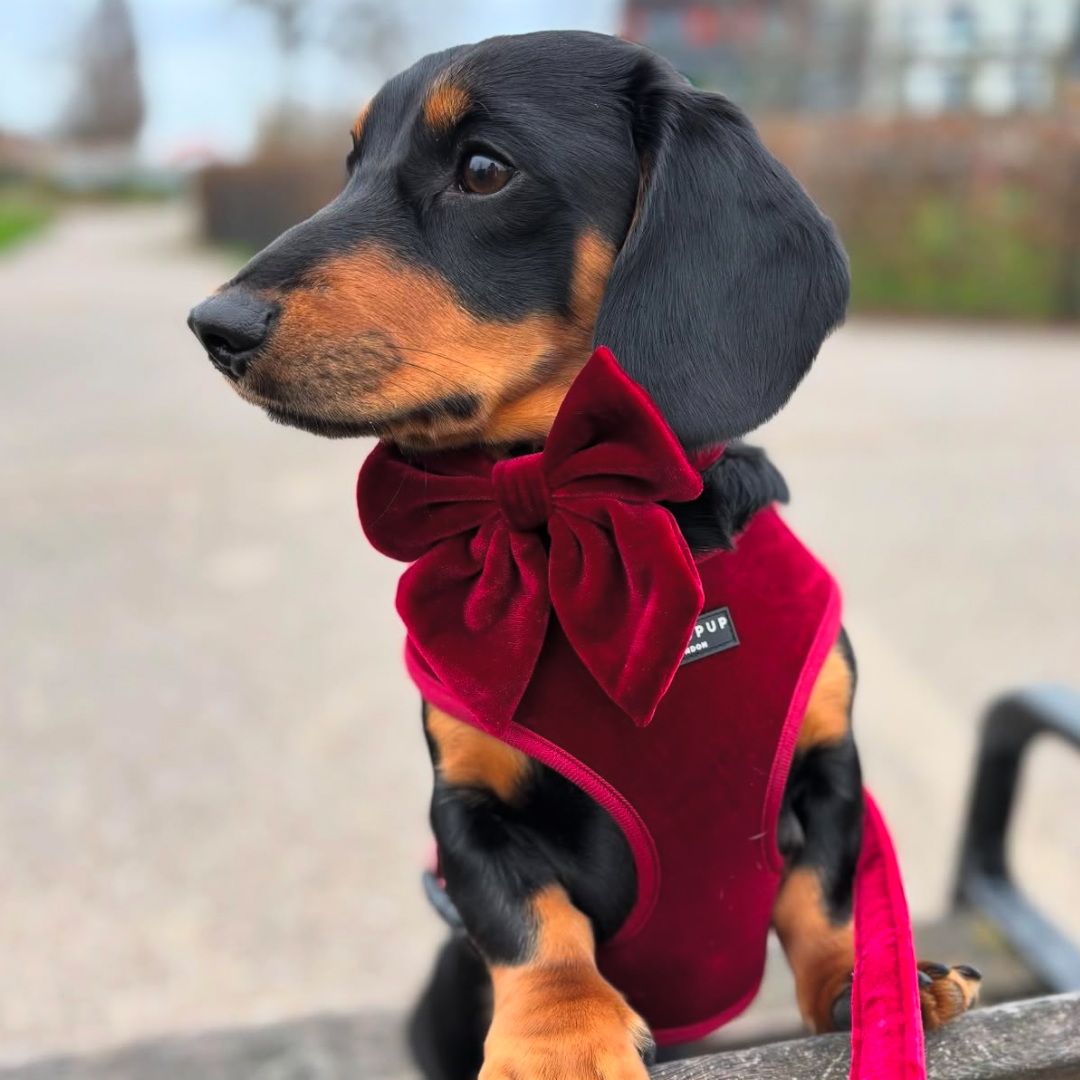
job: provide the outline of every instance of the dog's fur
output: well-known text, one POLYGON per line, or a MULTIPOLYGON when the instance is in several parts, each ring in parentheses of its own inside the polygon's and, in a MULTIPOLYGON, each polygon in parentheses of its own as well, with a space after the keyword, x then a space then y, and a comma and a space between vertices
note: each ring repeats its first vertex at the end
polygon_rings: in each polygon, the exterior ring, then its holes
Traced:
MULTIPOLYGON (((745 115, 723 97, 695 90, 654 54, 622 40, 583 33, 549 33, 495 39, 429 56, 389 82, 355 122, 346 187, 335 201, 264 250, 215 296, 219 320, 193 312, 194 328, 237 392, 278 420, 326 436, 376 435, 419 450, 479 444, 502 456, 539 447, 570 383, 598 342, 609 346, 625 369, 651 393, 688 450, 729 442, 696 503, 671 508, 695 552, 727 547, 756 511, 787 496, 783 479, 762 452, 737 441, 783 406, 844 314, 848 291, 847 262, 834 231, 789 173, 767 152, 745 115), (220 304, 242 303, 257 332, 234 340, 221 331, 220 304)), ((640 1077, 651 1040, 645 1026, 595 968, 594 946, 614 934, 635 902, 636 877, 627 842, 607 813, 560 775, 427 705, 423 719, 436 775, 431 814, 448 889, 468 932, 447 942, 412 1025, 414 1048, 429 1078, 504 1078, 640 1077)), ((787 865, 773 921, 793 969, 800 1011, 815 1032, 847 1026, 853 961, 852 886, 863 826, 860 769, 850 723, 856 664, 844 634, 820 672, 801 729, 781 815, 779 842, 787 865)), ((923 1018, 930 1029, 969 1008, 978 987, 974 969, 921 964, 923 1018)))

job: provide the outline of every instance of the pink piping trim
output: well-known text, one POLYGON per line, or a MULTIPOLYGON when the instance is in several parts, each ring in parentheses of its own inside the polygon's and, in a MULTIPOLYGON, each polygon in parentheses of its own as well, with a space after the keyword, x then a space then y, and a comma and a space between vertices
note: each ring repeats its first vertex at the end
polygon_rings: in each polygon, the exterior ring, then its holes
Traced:
POLYGON ((796 684, 788 710, 769 779, 761 826, 763 852, 768 865, 776 872, 783 870, 783 859, 776 845, 776 829, 784 791, 801 723, 814 685, 829 652, 835 644, 839 632, 841 600, 838 587, 832 582, 827 606, 796 684))
POLYGON ((556 771, 575 784, 606 809, 622 830, 630 845, 637 869, 638 891, 636 903, 621 928, 605 947, 617 946, 631 939, 640 931, 652 913, 659 895, 660 875, 658 852, 651 834, 635 809, 621 794, 591 769, 552 743, 526 728, 512 722, 506 736, 506 742, 556 771))
MULTIPOLYGON (((512 722, 501 737, 507 744, 552 768, 584 791, 609 812, 626 837, 634 857, 638 881, 637 900, 622 927, 605 947, 613 947, 625 943, 641 930, 652 913, 659 896, 660 880, 659 858, 655 843, 643 820, 631 804, 615 789, 591 769, 552 743, 524 727, 512 722)), ((445 687, 417 665, 406 642, 406 667, 426 700, 458 719, 482 730, 486 730, 474 715, 446 691, 445 687)))

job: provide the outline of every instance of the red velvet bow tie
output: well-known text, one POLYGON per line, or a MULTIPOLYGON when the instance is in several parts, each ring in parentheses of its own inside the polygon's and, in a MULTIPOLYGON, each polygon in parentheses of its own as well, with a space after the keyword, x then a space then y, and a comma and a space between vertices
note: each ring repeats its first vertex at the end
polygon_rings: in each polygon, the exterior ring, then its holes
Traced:
POLYGON ((396 604, 414 645, 446 688, 492 731, 503 730, 518 707, 540 655, 552 610, 573 649, 608 696, 640 726, 648 724, 677 669, 704 601, 696 566, 672 514, 657 503, 689 501, 700 495, 703 481, 647 393, 622 372, 609 350, 599 348, 568 390, 542 452, 497 462, 481 451, 445 452, 406 460, 396 448, 380 443, 363 464, 357 487, 361 526, 374 547, 392 558, 413 563, 401 577, 396 604))

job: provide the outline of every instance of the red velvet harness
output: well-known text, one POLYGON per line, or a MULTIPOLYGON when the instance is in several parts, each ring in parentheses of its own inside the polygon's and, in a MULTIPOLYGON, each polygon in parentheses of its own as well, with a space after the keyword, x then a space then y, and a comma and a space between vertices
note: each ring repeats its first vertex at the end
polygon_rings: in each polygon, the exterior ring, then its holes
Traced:
MULTIPOLYGON (((425 700, 501 739, 571 779, 611 813, 629 841, 637 868, 638 900, 618 935, 597 952, 600 969, 647 1021, 659 1043, 688 1041, 707 1034, 741 1012, 755 996, 763 973, 767 935, 783 867, 775 841, 780 804, 799 727, 811 690, 839 630, 840 600, 834 580, 771 509, 758 514, 730 551, 693 560, 665 502, 688 501, 701 493, 701 479, 647 395, 600 349, 568 392, 542 453, 496 463, 480 452, 432 455, 412 462, 384 443, 365 462, 357 491, 362 523, 375 548, 412 564, 402 577, 397 603, 409 632, 406 655, 409 670, 425 700)), ((913 1080, 924 1075, 921 1024, 909 924, 894 855, 876 809, 870 801, 856 896, 857 952, 852 1077, 913 1080)))

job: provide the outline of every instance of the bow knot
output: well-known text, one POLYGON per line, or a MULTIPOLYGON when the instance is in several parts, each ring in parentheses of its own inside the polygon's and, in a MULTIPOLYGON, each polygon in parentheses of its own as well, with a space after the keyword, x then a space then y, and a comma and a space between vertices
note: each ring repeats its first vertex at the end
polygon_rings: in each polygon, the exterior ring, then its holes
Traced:
POLYGON ((497 462, 493 467, 491 477, 495 498, 503 515, 513 530, 521 532, 531 532, 546 527, 553 510, 550 491, 543 470, 543 459, 541 454, 532 454, 497 462))
POLYGON ((399 582, 397 604, 412 643, 439 680, 482 725, 497 733, 506 730, 520 704, 538 662, 552 619, 603 692, 638 725, 648 724, 677 670, 704 600, 697 568, 672 514, 660 503, 689 501, 701 494, 702 480, 647 393, 624 374, 606 348, 597 349, 567 392, 542 452, 495 463, 481 450, 435 453, 410 461, 389 444, 379 444, 364 463, 358 485, 360 520, 374 548, 410 564, 399 582))

